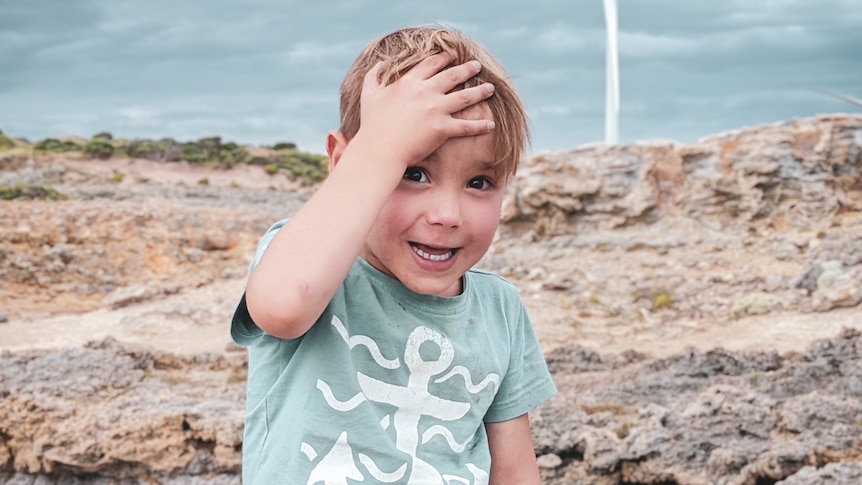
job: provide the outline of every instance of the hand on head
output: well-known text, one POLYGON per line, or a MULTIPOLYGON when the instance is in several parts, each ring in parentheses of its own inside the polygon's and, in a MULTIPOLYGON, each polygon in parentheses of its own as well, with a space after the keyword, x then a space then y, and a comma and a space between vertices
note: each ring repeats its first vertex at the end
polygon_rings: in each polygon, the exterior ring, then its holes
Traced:
POLYGON ((453 115, 494 95, 494 86, 489 83, 454 91, 456 87, 476 75, 482 69, 478 61, 470 61, 451 67, 452 57, 444 52, 427 57, 391 84, 384 86, 378 81, 382 62, 378 63, 365 75, 361 96, 361 123, 359 133, 386 147, 405 167, 421 161, 437 149, 448 139, 454 137, 481 135, 494 130, 494 124, 492 119, 462 119, 453 115))

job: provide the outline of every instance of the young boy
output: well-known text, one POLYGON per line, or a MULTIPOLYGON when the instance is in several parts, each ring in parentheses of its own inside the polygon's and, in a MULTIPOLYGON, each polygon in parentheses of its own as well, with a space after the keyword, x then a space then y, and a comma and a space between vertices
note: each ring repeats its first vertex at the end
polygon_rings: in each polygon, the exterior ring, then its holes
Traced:
POLYGON ((536 484, 540 483, 527 413, 556 392, 517 288, 498 276, 472 269, 489 247, 497 227, 507 181, 514 173, 528 137, 527 116, 504 71, 483 47, 457 32, 436 28, 402 29, 376 40, 361 53, 345 77, 341 90, 341 127, 327 136, 330 174, 309 201, 290 220, 277 223, 260 242, 244 296, 232 320, 233 340, 249 348, 248 390, 243 451, 244 485, 285 483, 536 484))

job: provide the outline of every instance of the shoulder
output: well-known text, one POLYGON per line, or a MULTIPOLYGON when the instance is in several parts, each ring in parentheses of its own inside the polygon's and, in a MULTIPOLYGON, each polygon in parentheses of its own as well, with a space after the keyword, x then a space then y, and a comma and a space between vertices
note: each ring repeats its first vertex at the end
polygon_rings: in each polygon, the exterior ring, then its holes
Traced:
POLYGON ((517 292, 517 287, 510 281, 498 274, 490 271, 477 268, 472 268, 467 271, 468 278, 474 279, 475 284, 493 288, 499 288, 517 292))
POLYGON ((254 257, 249 266, 249 272, 251 272, 258 263, 269 245, 281 229, 288 221, 288 219, 282 219, 270 226, 258 242, 257 248, 254 257))
POLYGON ((491 297, 514 303, 521 304, 521 299, 519 290, 515 284, 496 273, 485 270, 473 268, 468 271, 465 275, 466 285, 471 291, 484 298, 491 297))

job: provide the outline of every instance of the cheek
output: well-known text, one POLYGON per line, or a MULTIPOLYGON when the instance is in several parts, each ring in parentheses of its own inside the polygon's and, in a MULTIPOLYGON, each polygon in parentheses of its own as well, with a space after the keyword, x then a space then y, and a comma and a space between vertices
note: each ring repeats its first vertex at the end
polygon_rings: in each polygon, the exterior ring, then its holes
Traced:
POLYGON ((397 197, 393 196, 386 203, 377 217, 371 232, 383 238, 392 237, 386 235, 403 231, 408 224, 408 216, 407 205, 409 201, 403 200, 397 197))
POLYGON ((499 225, 501 214, 501 209, 500 204, 487 204, 476 209, 472 226, 475 237, 489 245, 499 225))

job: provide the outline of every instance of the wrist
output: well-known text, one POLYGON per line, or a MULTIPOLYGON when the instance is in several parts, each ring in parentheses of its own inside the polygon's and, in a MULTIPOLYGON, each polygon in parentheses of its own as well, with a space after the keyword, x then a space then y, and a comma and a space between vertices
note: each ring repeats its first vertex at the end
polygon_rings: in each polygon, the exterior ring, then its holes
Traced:
POLYGON ((410 165, 408 157, 398 152, 397 148, 385 142, 381 143, 381 139, 368 132, 364 132, 361 128, 350 141, 344 151, 344 155, 350 162, 361 166, 363 170, 379 176, 388 173, 400 180, 406 168, 410 165))

